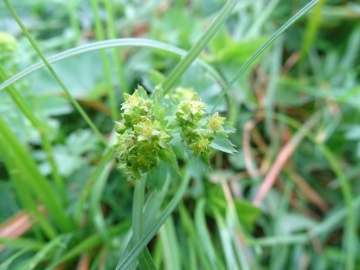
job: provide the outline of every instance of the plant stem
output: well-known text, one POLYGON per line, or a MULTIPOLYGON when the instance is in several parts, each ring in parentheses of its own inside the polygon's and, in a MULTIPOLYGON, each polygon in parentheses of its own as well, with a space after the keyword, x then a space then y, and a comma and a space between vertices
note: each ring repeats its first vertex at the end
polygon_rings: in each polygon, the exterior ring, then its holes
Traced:
POLYGON ((133 215, 132 219, 133 223, 132 227, 133 231, 133 238, 136 243, 140 238, 142 234, 143 230, 143 208, 144 202, 145 184, 145 180, 144 178, 139 180, 135 180, 135 187, 133 201, 133 215))

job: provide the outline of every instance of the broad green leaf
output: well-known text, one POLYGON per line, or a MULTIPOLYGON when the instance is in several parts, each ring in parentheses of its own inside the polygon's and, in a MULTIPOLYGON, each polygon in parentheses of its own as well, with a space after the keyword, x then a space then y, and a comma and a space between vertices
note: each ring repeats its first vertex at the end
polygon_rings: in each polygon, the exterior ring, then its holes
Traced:
POLYGON ((214 141, 211 142, 210 146, 215 149, 226 153, 233 154, 237 152, 237 150, 235 150, 234 146, 226 136, 222 134, 218 133, 217 133, 215 138, 214 141))

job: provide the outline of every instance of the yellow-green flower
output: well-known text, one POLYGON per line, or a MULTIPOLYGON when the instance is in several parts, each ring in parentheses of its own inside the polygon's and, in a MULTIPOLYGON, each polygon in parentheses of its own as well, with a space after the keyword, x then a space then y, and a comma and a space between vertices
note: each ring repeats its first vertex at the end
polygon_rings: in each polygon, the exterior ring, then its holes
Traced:
POLYGON ((216 113, 207 121, 207 125, 208 129, 212 132, 223 131, 222 123, 224 122, 225 118, 218 115, 218 113, 216 113))
POLYGON ((207 152, 210 150, 209 145, 210 145, 210 141, 207 139, 202 139, 189 145, 189 149, 193 150, 195 155, 196 156, 197 156, 202 153, 207 152))
POLYGON ((141 103, 140 97, 137 89, 132 95, 130 95, 126 93, 124 93, 124 97, 125 101, 122 105, 122 108, 123 110, 128 109, 133 109, 140 105, 140 101, 141 103))
POLYGON ((138 135, 138 140, 141 141, 147 140, 151 140, 152 137, 155 136, 159 135, 159 131, 155 128, 152 122, 148 119, 145 120, 145 121, 138 124, 134 126, 134 130, 138 135))
POLYGON ((117 132, 119 134, 123 134, 126 129, 126 125, 125 127, 124 122, 120 121, 121 122, 115 121, 115 132, 117 132))

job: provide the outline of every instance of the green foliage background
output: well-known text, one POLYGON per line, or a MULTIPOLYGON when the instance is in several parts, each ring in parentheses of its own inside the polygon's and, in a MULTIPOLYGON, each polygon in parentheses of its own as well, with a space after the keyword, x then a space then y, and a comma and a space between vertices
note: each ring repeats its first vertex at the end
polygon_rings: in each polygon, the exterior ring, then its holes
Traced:
POLYGON ((360 165, 360 113, 360 5, 355 1, 336 0, 320 1, 285 0, 231 1, 216 0, 172 1, 60 0, 38 1, 0 1, 0 269, 167 269, 360 269, 359 251, 360 165), (131 94, 138 85, 143 85, 150 95, 159 83, 167 95, 177 86, 193 88, 206 104, 208 114, 218 110, 229 122, 228 130, 236 130, 229 138, 236 146, 237 154, 221 139, 216 148, 225 152, 215 152, 210 159, 210 169, 197 159, 190 160, 182 148, 175 148, 179 170, 163 163, 143 181, 128 181, 125 175, 117 169, 112 147, 114 141, 113 122, 118 120, 124 92, 131 94), (279 169, 275 184, 266 192, 263 201, 258 197, 262 186, 284 155, 287 161, 279 169), (5 229, 14 229, 17 213, 26 214, 30 219, 30 226, 22 225, 25 231, 10 238, 5 229))

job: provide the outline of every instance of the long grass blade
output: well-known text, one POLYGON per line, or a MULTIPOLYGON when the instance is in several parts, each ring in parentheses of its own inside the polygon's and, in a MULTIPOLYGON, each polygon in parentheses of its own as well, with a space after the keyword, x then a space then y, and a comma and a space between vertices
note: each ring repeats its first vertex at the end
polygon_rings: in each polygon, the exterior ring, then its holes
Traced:
MULTIPOLYGON (((20 143, 13 132, 10 129, 0 116, 0 143, 2 147, 7 147, 7 154, 11 156, 8 162, 14 165, 13 168, 19 171, 19 178, 23 183, 24 187, 29 187, 33 194, 39 197, 47 209, 58 224, 64 231, 69 230, 72 226, 68 217, 66 216, 65 211, 58 199, 58 197, 55 193, 46 179, 40 173, 35 163, 26 150, 20 143)), ((6 154, 5 149, 1 149, 3 154, 6 154)))
MULTIPOLYGON (((17 106, 29 120, 39 133, 41 142, 45 152, 51 168, 53 178, 57 186, 58 191, 61 195, 62 203, 66 202, 65 201, 65 194, 64 181, 60 175, 54 157, 51 144, 46 135, 45 129, 45 125, 40 122, 22 97, 17 89, 11 84, 7 92, 13 101, 17 106)), ((5 72, 0 65, 0 81, 4 81, 7 77, 5 72)))
MULTIPOLYGON (((187 54, 187 51, 171 45, 161 42, 149 39, 139 38, 125 38, 121 39, 116 39, 96 42, 79 46, 75 48, 64 51, 48 58, 47 60, 49 64, 52 64, 71 57, 74 56, 89 52, 108 48, 121 47, 145 47, 157 49, 165 51, 175 55, 184 56, 187 54)), ((39 62, 33 65, 32 65, 13 76, 1 84, 0 85, 0 91, 3 91, 7 86, 11 85, 24 77, 46 66, 45 62, 39 62)), ((196 62, 206 70, 224 87, 226 84, 224 80, 220 74, 211 66, 205 62, 200 59, 197 59, 196 62)))

